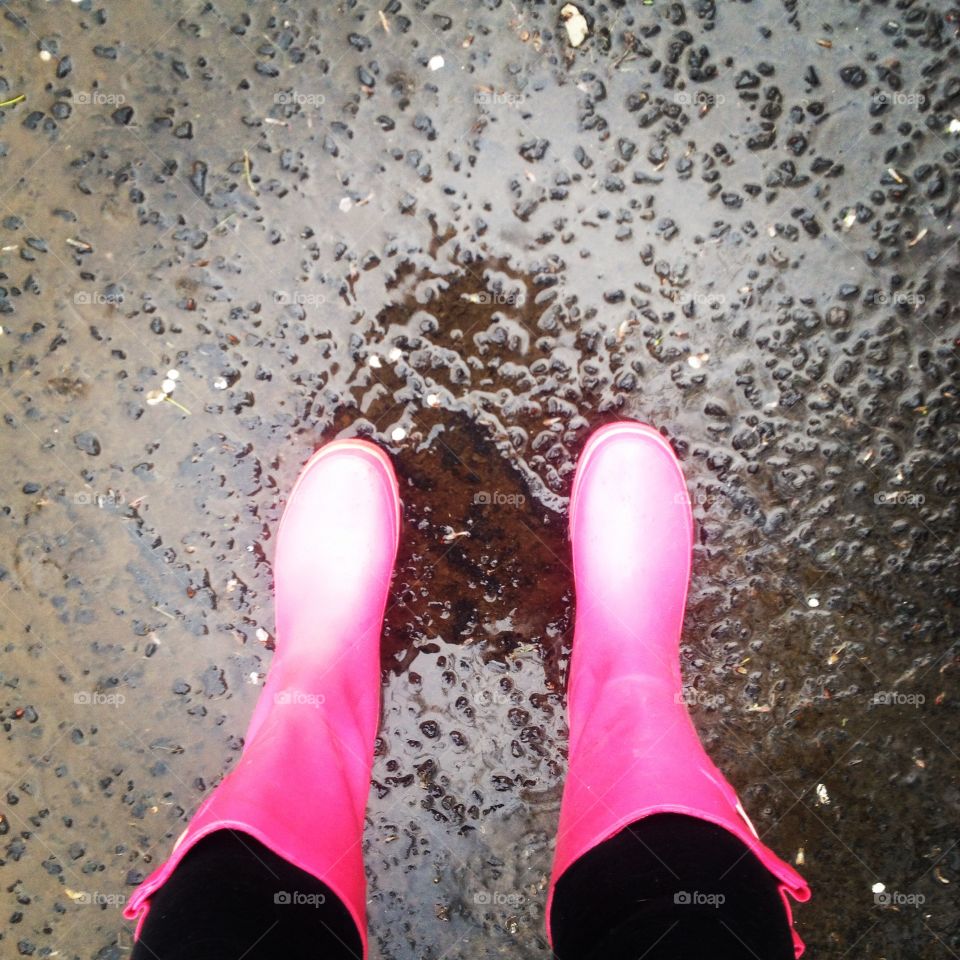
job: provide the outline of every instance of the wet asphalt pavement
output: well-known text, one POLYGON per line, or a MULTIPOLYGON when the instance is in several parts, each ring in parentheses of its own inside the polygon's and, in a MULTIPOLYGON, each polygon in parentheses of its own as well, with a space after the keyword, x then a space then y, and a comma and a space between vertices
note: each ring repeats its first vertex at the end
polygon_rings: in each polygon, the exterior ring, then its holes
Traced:
POLYGON ((763 838, 810 879, 814 899, 796 912, 811 957, 941 958, 960 952, 957 702, 960 5, 822 0, 580 4, 590 35, 574 50, 555 3, 298 3, 0 2, 0 521, 2 957, 123 958, 133 939, 120 907, 236 758, 272 650, 271 543, 286 492, 315 447, 333 436, 371 436, 394 456, 407 518, 383 646, 383 714, 365 835, 374 958, 547 957, 542 914, 565 764, 564 690, 574 615, 564 508, 577 455, 592 427, 625 416, 660 426, 682 458, 699 528, 682 655, 691 709, 709 752, 739 791, 763 838))

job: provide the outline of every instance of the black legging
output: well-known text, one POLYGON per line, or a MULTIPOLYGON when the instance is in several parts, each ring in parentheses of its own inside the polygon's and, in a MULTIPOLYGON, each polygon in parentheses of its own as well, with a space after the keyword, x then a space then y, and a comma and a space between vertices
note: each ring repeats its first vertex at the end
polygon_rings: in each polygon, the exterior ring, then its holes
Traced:
MULTIPOLYGON (((784 908, 774 879, 743 843, 719 827, 685 816, 662 813, 637 822, 580 858, 560 878, 553 903, 552 924, 556 954, 562 960, 698 960, 708 953, 716 960, 793 960, 793 948, 784 908)), ((225 830, 205 838, 189 851, 166 884, 152 897, 150 910, 131 960, 277 960, 359 960, 361 939, 345 906, 322 882, 288 863, 248 835, 225 830)))
POLYGON ((638 821, 581 857, 560 877, 554 897, 551 918, 556 957, 566 960, 699 960, 708 955, 714 960, 794 960, 793 938, 776 881, 744 843, 722 828, 694 818, 675 814, 657 814, 638 821))
POLYGON ((362 954, 361 941, 355 924, 341 900, 324 883, 280 857, 249 835, 222 829, 200 840, 185 856, 166 883, 152 897, 144 926, 130 960, 302 960, 359 960, 362 954))

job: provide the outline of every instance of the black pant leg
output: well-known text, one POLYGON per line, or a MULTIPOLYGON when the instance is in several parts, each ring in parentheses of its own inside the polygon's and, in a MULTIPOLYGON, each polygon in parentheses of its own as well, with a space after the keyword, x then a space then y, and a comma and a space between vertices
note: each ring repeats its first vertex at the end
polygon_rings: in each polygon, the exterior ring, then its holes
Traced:
POLYGON ((657 814, 637 821, 577 860, 558 880, 550 920, 556 956, 564 960, 700 960, 707 955, 716 960, 794 960, 792 935, 776 880, 742 841, 718 826, 692 817, 674 814, 657 814))
POLYGON ((153 895, 140 937, 134 947, 131 960, 238 960, 278 960, 358 960, 362 955, 361 937, 345 905, 325 884, 277 855, 248 834, 222 829, 200 840, 185 856, 166 883, 153 895))

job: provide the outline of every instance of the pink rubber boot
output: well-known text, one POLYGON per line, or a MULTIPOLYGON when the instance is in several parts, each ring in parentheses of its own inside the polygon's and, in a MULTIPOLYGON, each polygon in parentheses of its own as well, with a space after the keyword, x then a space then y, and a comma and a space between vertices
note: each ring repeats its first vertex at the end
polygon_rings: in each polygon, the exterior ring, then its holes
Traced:
POLYGON ((285 509, 278 529, 274 566, 277 647, 237 765, 205 801, 175 845, 171 857, 139 886, 123 912, 130 919, 139 918, 138 937, 153 893, 167 880, 189 849, 212 832, 226 828, 248 833, 281 857, 326 883, 347 907, 358 928, 366 957, 365 886, 361 842, 380 704, 380 632, 400 530, 400 506, 396 480, 387 454, 363 440, 339 440, 322 447, 303 468, 285 509))
MULTIPOLYGON (((591 437, 579 461, 569 508, 577 607, 568 696, 569 768, 562 802, 547 910, 547 931, 552 943, 550 916, 557 880, 576 860, 635 821, 656 813, 680 813, 714 823, 738 837, 776 878, 792 931, 791 897, 804 903, 811 894, 803 878, 760 841, 736 794, 705 753, 684 703, 679 656, 679 642, 690 570, 693 523, 684 477, 668 442, 650 426, 625 421, 602 428, 591 437)), ((801 956, 805 946, 793 930, 795 956, 801 956)))

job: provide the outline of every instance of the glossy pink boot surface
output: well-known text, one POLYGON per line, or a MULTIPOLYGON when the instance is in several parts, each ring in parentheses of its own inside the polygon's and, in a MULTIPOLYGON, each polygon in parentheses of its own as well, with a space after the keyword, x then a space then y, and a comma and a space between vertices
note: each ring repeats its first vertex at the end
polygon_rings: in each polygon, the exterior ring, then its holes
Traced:
MULTIPOLYGON (((778 881, 788 921, 792 922, 790 897, 803 903, 811 896, 804 879, 760 841, 735 792, 705 753, 684 702, 679 655, 679 642, 691 565, 693 522, 686 486, 678 461, 667 441, 650 426, 624 421, 598 430, 589 440, 579 460, 570 503, 570 527, 576 588, 576 618, 568 694, 569 766, 562 803, 547 910, 548 936, 553 895, 558 879, 574 861, 633 822, 655 813, 677 813, 699 818, 727 829, 745 843, 778 881)), ((799 958, 804 946, 794 930, 794 951, 799 958)))
POLYGON ((346 905, 358 927, 366 954, 365 887, 361 843, 380 702, 380 635, 399 535, 401 513, 396 480, 388 457, 378 447, 361 440, 337 440, 321 448, 303 468, 284 511, 278 530, 274 566, 277 647, 237 765, 204 802, 177 842, 170 858, 138 887, 124 911, 130 920, 139 917, 138 934, 152 895, 173 872, 187 851, 206 835, 226 827, 250 834, 277 854, 326 883, 346 905))

